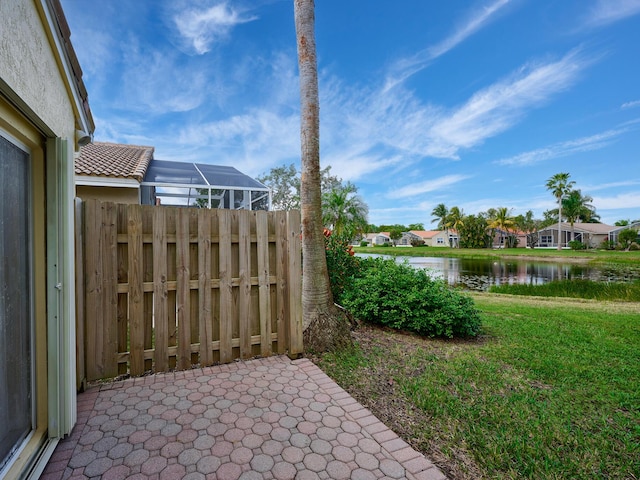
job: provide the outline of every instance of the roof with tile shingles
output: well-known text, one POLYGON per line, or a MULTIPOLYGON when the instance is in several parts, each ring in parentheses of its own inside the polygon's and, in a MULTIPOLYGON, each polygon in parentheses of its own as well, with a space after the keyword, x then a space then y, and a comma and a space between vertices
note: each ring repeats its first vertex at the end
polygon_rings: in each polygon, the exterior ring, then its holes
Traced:
POLYGON ((153 156, 154 147, 129 145, 101 142, 95 142, 81 148, 80 154, 75 161, 75 171, 76 175, 134 179, 141 183, 153 156))

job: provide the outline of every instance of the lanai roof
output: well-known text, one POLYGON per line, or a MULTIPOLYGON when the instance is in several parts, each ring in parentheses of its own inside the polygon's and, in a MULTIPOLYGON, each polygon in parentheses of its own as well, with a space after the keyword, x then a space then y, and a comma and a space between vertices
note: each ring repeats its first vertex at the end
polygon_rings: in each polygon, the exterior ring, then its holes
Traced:
POLYGON ((144 184, 154 186, 161 186, 199 188, 213 187, 211 188, 269 191, 265 185, 239 171, 233 167, 216 165, 160 160, 153 160, 150 165, 144 177, 144 184))

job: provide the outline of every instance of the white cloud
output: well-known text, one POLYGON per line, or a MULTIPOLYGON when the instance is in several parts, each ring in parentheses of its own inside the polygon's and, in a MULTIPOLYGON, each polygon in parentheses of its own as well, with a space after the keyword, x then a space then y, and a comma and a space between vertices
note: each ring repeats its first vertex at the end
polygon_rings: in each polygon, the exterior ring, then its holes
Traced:
POLYGON ((401 59, 395 62, 387 76, 383 90, 384 91, 388 90, 401 83, 411 76, 429 66, 437 58, 454 48, 489 23, 501 9, 513 0, 493 0, 493 2, 480 8, 470 13, 458 26, 451 34, 440 42, 425 49, 410 57, 401 59))
POLYGON ((607 189, 611 188, 615 188, 631 186, 640 185, 640 180, 628 180, 630 181, 613 182, 605 184, 598 184, 589 186, 585 186, 584 191, 594 191, 607 189))
POLYGON ((222 120, 186 127, 180 132, 178 143, 196 146, 206 160, 201 160, 208 163, 243 166, 243 172, 253 176, 300 156, 299 129, 299 118, 298 114, 280 115, 262 108, 252 110, 246 114, 238 115, 222 120))
POLYGON ((554 95, 572 86, 577 80, 580 74, 591 62, 576 50, 566 55, 558 61, 531 65, 527 65, 505 80, 496 83, 474 94, 470 100, 447 116, 439 120, 428 133, 435 143, 449 146, 451 156, 455 157, 459 148, 469 148, 512 127, 528 110, 545 104, 554 95))
POLYGON ((500 165, 506 165, 527 166, 536 164, 547 160, 569 156, 579 152, 591 151, 603 148, 609 145, 619 136, 628 130, 623 129, 617 130, 609 130, 599 134, 568 141, 556 143, 546 147, 526 152, 507 158, 493 162, 500 165))
POLYGON ((387 192, 387 197, 393 199, 417 196, 429 192, 442 190, 452 185, 471 177, 465 175, 461 175, 449 175, 434 179, 408 185, 398 189, 387 192))
POLYGON ((636 209, 640 208, 640 193, 624 193, 611 197, 593 197, 593 204, 597 206, 598 210, 628 209, 636 209))
POLYGON ((226 38, 232 29, 238 25, 256 20, 257 16, 247 15, 231 6, 226 0, 204 8, 193 7, 191 3, 185 4, 185 8, 173 16, 173 20, 180 35, 187 44, 196 54, 201 55, 210 51, 214 43, 226 38))
POLYGON ((640 0, 597 0, 595 4, 589 12, 585 24, 590 27, 597 27, 607 25, 634 15, 640 14, 640 0))
POLYGON ((621 109, 626 109, 631 108, 640 107, 640 100, 635 100, 637 101, 632 101, 624 103, 621 105, 621 109))

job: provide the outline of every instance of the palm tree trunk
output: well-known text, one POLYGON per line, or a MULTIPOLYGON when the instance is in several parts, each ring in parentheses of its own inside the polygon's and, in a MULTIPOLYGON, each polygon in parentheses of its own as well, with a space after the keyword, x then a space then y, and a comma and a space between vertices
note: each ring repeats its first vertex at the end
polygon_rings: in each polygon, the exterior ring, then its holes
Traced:
POLYGON ((326 258, 323 230, 321 200, 321 182, 319 148, 319 108, 317 66, 314 27, 314 0, 294 0, 294 10, 300 78, 301 112, 301 200, 303 271, 302 302, 304 339, 306 347, 320 352, 350 341, 349 324, 334 305, 330 287, 326 258))
POLYGON ((560 197, 558 202, 559 210, 558 231, 558 241, 557 250, 562 250, 561 243, 561 222, 562 214, 561 199, 560 197))

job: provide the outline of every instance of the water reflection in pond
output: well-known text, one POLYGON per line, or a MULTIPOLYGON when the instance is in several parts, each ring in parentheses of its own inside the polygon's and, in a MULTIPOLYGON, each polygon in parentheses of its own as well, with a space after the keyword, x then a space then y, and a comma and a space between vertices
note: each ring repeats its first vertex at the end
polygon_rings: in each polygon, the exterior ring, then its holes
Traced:
MULTIPOLYGON (((631 281, 640 277, 640 267, 626 266, 588 266, 583 264, 569 263, 542 262, 508 259, 479 259, 436 257, 394 257, 398 263, 406 262, 414 267, 427 269, 434 277, 444 279, 451 285, 474 290, 487 290, 491 285, 510 284, 543 284, 554 280, 575 279, 586 279, 602 281, 631 281)), ((394 258, 388 256, 367 254, 357 254, 363 257, 377 257, 394 258)))

